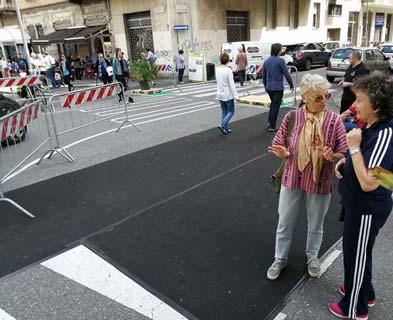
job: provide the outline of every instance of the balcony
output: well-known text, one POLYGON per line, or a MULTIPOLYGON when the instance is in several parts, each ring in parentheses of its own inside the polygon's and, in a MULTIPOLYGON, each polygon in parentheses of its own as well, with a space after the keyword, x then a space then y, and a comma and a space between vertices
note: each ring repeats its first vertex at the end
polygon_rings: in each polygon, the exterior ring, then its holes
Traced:
POLYGON ((0 14, 14 14, 16 9, 16 8, 15 4, 13 0, 0 0, 0 14))

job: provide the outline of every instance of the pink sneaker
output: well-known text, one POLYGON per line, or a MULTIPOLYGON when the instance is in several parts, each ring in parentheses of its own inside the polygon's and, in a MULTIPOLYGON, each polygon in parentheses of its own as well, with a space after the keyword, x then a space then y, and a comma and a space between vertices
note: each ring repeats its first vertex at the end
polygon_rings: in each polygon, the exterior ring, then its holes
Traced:
MULTIPOLYGON (((335 303, 330 303, 328 306, 329 311, 334 315, 339 318, 345 319, 349 319, 347 314, 346 316, 344 313, 337 302, 333 302, 335 303)), ((358 320, 368 320, 368 315, 356 315, 355 319, 358 320)))
MULTIPOLYGON (((343 284, 340 284, 338 288, 339 293, 343 296, 345 296, 345 288, 343 284)), ((374 300, 369 300, 368 303, 368 307, 374 307, 376 303, 376 302, 375 298, 374 300)))

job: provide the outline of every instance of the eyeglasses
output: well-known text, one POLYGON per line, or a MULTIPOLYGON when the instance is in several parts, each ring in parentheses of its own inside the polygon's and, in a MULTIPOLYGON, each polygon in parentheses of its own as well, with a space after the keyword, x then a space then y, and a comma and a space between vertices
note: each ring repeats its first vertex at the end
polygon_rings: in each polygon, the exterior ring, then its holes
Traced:
POLYGON ((323 95, 319 95, 315 97, 314 96, 314 101, 315 103, 319 103, 323 101, 324 99, 327 100, 331 97, 331 93, 328 93, 323 95))

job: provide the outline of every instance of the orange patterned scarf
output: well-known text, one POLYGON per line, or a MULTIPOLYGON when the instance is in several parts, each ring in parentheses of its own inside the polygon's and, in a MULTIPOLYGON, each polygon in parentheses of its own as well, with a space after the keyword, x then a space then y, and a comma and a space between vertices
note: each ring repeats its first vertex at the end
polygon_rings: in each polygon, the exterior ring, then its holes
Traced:
POLYGON ((314 184, 318 182, 320 173, 323 163, 323 156, 324 136, 322 130, 321 121, 324 111, 313 113, 309 112, 305 105, 303 108, 305 115, 305 122, 302 129, 299 142, 298 149, 298 167, 300 171, 303 171, 307 165, 311 162, 313 171, 313 178, 314 184))

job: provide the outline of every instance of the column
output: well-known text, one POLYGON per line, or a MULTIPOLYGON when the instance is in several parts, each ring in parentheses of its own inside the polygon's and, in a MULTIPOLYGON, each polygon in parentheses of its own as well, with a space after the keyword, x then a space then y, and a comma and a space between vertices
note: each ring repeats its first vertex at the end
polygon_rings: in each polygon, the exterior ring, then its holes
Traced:
POLYGON ((387 27, 386 29, 387 25, 386 26, 387 22, 387 15, 388 14, 384 13, 384 24, 382 28, 381 41, 384 41, 385 39, 386 31, 387 27))
POLYGON ((369 43, 366 45, 369 45, 371 41, 372 42, 374 41, 375 25, 375 18, 376 14, 375 12, 371 12, 371 23, 369 25, 369 31, 370 29, 369 34, 370 34, 369 39, 369 43))

